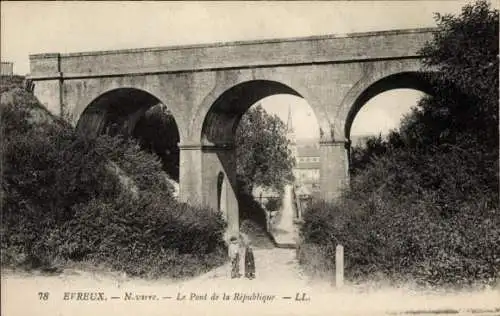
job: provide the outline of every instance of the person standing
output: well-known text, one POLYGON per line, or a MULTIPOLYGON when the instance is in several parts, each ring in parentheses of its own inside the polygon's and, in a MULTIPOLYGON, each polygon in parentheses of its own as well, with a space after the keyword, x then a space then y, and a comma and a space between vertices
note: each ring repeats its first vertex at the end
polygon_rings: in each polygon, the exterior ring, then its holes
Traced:
POLYGON ((245 272, 245 277, 251 280, 255 278, 255 264, 254 255, 249 239, 246 244, 245 249, 244 259, 245 263, 244 268, 245 272))
POLYGON ((241 273, 244 273, 245 269, 245 254, 246 246, 248 242, 248 236, 245 234, 241 232, 239 234, 239 250, 240 266, 239 271, 241 271, 241 273))
POLYGON ((241 276, 239 272, 240 270, 240 264, 239 243, 237 238, 233 236, 233 237, 230 238, 230 242, 228 248, 229 255, 231 263, 231 278, 238 278, 241 276))

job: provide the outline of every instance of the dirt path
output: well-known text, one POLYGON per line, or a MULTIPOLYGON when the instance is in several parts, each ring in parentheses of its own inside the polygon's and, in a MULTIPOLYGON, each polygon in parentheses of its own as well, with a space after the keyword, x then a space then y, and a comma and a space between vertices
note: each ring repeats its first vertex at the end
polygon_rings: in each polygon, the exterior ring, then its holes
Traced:
POLYGON ((285 185, 281 208, 276 219, 275 223, 272 225, 271 232, 276 243, 282 246, 287 247, 293 247, 297 244, 298 234, 297 227, 294 223, 295 213, 296 211, 293 202, 293 185, 285 185))
MULTIPOLYGON (((253 280, 227 278, 229 267, 224 266, 196 278, 182 282, 174 282, 165 279, 150 281, 122 277, 116 274, 91 273, 80 271, 67 272, 58 276, 23 275, 8 273, 2 275, 2 315, 6 316, 65 315, 163 315, 313 315, 384 315, 405 312, 422 315, 500 315, 500 292, 492 290, 475 293, 433 294, 414 293, 399 289, 387 289, 362 293, 358 289, 347 287, 338 291, 326 282, 312 282, 302 275, 295 259, 294 249, 258 248, 255 252, 257 278, 253 280), (64 300, 72 296, 64 292, 100 292, 105 301, 87 301, 77 300, 77 294, 70 300, 64 300), (38 292, 49 292, 48 300, 40 299, 38 292), (215 301, 211 299, 214 293, 218 297, 215 301), (127 299, 132 297, 144 300, 127 299), (134 295, 146 295, 141 298, 134 295)), ((94 294, 92 298, 102 298, 94 294)))
POLYGON ((263 285, 271 283, 275 286, 283 285, 287 287, 292 286, 296 288, 301 288, 307 285, 307 278, 303 276, 295 257, 295 251, 291 249, 274 248, 266 249, 259 248, 254 250, 256 270, 256 279, 250 280, 243 278, 235 280, 230 280, 230 271, 229 264, 218 268, 189 282, 202 282, 206 281, 211 282, 215 280, 221 283, 226 283, 233 287, 236 281, 244 285, 263 285))

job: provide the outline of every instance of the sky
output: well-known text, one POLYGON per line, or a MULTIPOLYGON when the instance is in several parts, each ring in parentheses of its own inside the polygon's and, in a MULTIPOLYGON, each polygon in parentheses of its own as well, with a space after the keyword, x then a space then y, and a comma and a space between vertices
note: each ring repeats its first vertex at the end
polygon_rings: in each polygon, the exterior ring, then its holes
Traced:
MULTIPOLYGON (((419 91, 408 89, 396 89, 379 94, 364 105, 355 117, 351 130, 351 136, 386 135, 390 130, 397 129, 401 120, 410 110, 424 94, 419 91)), ((292 124, 297 139, 319 139, 319 129, 316 118, 311 108, 305 99, 296 96, 288 95, 277 95, 265 98, 255 104, 261 104, 267 112, 278 115, 283 122, 287 123, 289 109, 292 115, 292 124)))
MULTIPOLYGON (((269 2, 132 2, 62 2, 10 2, 1 1, 1 60, 14 62, 14 72, 23 75, 29 73, 29 54, 54 52, 65 53, 73 52, 220 42, 230 41, 347 33, 435 26, 433 13, 458 13, 466 1, 379 1, 269 2)), ((401 117, 418 100, 419 94, 413 91, 389 91, 374 98, 365 105, 355 119, 350 135, 360 135, 384 133, 397 126, 401 117)), ((318 133, 315 118, 305 100, 281 95, 268 98, 260 103, 270 112, 277 114, 286 122, 288 108, 292 105, 297 137, 302 138, 315 137, 318 133)))

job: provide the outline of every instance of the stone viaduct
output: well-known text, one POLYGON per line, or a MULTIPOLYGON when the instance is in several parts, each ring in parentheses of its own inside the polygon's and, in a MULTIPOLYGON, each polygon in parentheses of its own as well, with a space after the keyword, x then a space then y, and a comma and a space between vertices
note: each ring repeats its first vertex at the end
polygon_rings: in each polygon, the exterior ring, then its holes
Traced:
POLYGON ((59 54, 60 53, 30 55, 30 77, 35 85, 34 94, 55 115, 66 113, 83 134, 96 135, 111 112, 123 116, 131 130, 143 113, 152 105, 163 103, 170 109, 176 121, 180 140, 180 197, 185 201, 205 204, 224 211, 231 231, 238 230, 238 203, 236 195, 236 171, 233 141, 235 130, 240 118, 248 108, 261 99, 276 94, 289 94, 305 98, 316 115, 320 129, 321 175, 321 191, 325 199, 334 199, 348 180, 349 138, 351 125, 357 112, 372 97, 387 90, 399 88, 410 88, 428 92, 430 87, 419 73, 421 61, 418 51, 432 36, 433 29, 413 29, 272 40, 265 40, 186 46, 59 54))

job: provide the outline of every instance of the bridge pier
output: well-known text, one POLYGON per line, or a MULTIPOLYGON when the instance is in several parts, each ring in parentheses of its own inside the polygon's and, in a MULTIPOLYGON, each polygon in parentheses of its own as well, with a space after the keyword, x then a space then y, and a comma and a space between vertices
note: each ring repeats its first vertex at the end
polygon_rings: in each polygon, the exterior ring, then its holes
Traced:
POLYGON ((31 74, 28 78, 34 82, 34 94, 49 111, 52 114, 56 116, 61 116, 64 111, 64 80, 61 68, 61 54, 57 53, 47 53, 34 56, 30 56, 30 70, 31 74), (33 75, 38 73, 40 75, 33 75))
POLYGON ((200 145, 184 144, 179 144, 179 197, 182 202, 197 204, 203 204, 202 179, 202 153, 200 145))
POLYGON ((179 194, 181 201, 192 204, 204 205, 215 210, 221 210, 228 224, 227 231, 230 235, 239 233, 239 211, 238 202, 236 194, 237 190, 236 173, 236 165, 235 148, 230 144, 217 144, 213 145, 191 144, 180 144, 180 171, 180 190, 179 194), (223 173, 223 185, 219 186, 219 175, 223 173), (224 190, 224 192, 218 192, 218 190, 224 190))
POLYGON ((348 142, 344 141, 339 141, 329 140, 320 142, 320 159, 321 163, 320 170, 320 176, 321 198, 328 201, 334 200, 339 197, 344 187, 348 185, 349 181, 349 149, 348 142))

